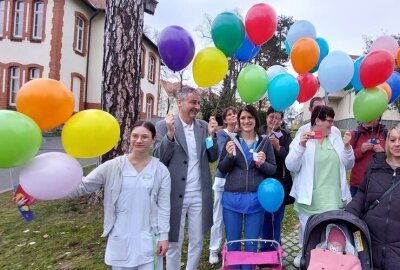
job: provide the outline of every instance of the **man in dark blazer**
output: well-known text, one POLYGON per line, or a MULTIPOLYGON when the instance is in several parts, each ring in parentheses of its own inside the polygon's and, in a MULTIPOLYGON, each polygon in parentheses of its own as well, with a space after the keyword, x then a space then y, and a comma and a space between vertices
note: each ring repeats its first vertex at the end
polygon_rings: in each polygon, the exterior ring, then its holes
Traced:
POLYGON ((189 221, 188 226, 189 244, 186 269, 191 270, 197 269, 201 254, 203 243, 203 236, 212 227, 212 212, 213 208, 212 193, 212 183, 209 163, 218 160, 218 149, 215 135, 217 126, 215 118, 211 117, 209 123, 195 118, 200 110, 201 99, 200 94, 196 89, 184 86, 177 94, 177 101, 179 109, 178 115, 174 116, 170 113, 163 121, 159 121, 156 125, 157 140, 154 149, 154 156, 158 157, 168 168, 171 175, 171 207, 169 241, 169 249, 167 253, 167 270, 179 270, 181 266, 181 251, 184 234, 186 215, 189 221))

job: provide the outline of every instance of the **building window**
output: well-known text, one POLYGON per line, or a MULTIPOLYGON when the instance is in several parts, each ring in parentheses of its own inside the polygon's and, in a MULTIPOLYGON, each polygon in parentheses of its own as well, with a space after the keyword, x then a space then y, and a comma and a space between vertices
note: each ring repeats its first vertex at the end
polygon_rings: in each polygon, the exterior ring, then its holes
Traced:
POLYGON ((18 91, 20 87, 20 69, 16 67, 11 67, 10 70, 10 74, 9 78, 10 84, 10 105, 15 105, 16 96, 18 91))
POLYGON ((40 70, 37 68, 30 68, 29 71, 29 81, 35 79, 40 78, 40 70))
POLYGON ((154 83, 155 79, 155 63, 156 61, 154 57, 152 56, 151 55, 149 59, 148 74, 148 79, 149 81, 154 83))
POLYGON ((75 50, 81 53, 83 53, 84 39, 84 34, 85 22, 82 18, 78 17, 76 17, 75 34, 75 50))
POLYGON ((14 14, 13 37, 20 38, 22 38, 23 33, 24 19, 24 1, 16 1, 15 3, 14 10, 14 14))
POLYGON ((147 96, 146 105, 146 118, 147 120, 151 120, 152 116, 153 108, 153 98, 149 96, 148 98, 147 96))
POLYGON ((4 0, 0 0, 0 37, 3 37, 4 21, 4 14, 5 10, 4 9, 4 5, 5 1, 4 0))
POLYGON ((36 2, 35 2, 33 6, 33 21, 32 38, 35 39, 41 40, 42 39, 43 25, 43 17, 44 3, 40 1, 36 2))
POLYGON ((145 55, 146 51, 142 45, 141 50, 140 58, 141 70, 141 78, 144 78, 145 72, 145 55))

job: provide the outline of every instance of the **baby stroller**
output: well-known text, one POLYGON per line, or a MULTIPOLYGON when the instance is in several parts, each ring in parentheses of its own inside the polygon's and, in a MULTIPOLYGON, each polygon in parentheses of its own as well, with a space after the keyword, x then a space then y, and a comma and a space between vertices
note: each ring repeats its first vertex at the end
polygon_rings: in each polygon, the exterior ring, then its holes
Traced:
POLYGON ((327 227, 333 224, 340 228, 345 235, 350 245, 355 248, 353 251, 355 256, 358 256, 359 261, 361 264, 361 269, 366 270, 373 270, 372 259, 371 240, 368 228, 365 222, 352 214, 348 212, 340 210, 333 210, 335 211, 330 211, 310 217, 306 225, 304 236, 304 242, 301 261, 300 262, 300 269, 306 269, 309 267, 312 250, 317 251, 316 247, 322 243, 326 243, 327 239, 327 235, 326 231, 327 227))
POLYGON ((254 270, 257 265, 263 265, 267 264, 269 268, 267 269, 281 270, 283 269, 282 258, 283 254, 283 250, 281 245, 277 241, 273 240, 257 239, 244 239, 231 241, 226 242, 223 248, 222 253, 222 258, 223 268, 221 268, 225 270, 236 269, 234 268, 227 268, 242 265, 252 265, 254 270), (257 252, 237 251, 228 251, 227 246, 234 243, 238 243, 239 242, 243 244, 246 242, 255 242, 260 243, 262 242, 272 244, 270 245, 276 248, 272 251, 257 252))

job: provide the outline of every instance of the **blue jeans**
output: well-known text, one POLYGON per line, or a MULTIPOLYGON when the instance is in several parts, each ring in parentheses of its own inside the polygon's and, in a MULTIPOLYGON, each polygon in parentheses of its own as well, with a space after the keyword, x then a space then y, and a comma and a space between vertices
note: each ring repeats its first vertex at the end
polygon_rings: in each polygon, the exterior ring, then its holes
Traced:
MULTIPOLYGON (((227 241, 240 240, 242 235, 243 228, 244 226, 244 239, 258 239, 261 233, 264 217, 264 211, 250 214, 244 214, 233 211, 223 208, 223 218, 225 226, 226 238, 227 241)), ((245 242, 245 251, 257 252, 257 242, 245 242)), ((235 243, 233 244, 228 244, 227 247, 228 251, 241 251, 241 243, 235 243)), ((241 265, 239 269, 244 269, 248 270, 252 269, 252 265, 241 265)))
MULTIPOLYGON (((266 212, 265 211, 263 228, 261 238, 270 240, 274 240, 280 243, 281 245, 281 233, 283 218, 284 218, 285 206, 283 203, 280 208, 275 212, 272 214, 268 212, 266 212)), ((264 251, 277 250, 269 244, 261 242, 261 243, 260 247, 261 251, 264 251)))
POLYGON ((354 198, 358 191, 358 187, 354 186, 350 186, 350 191, 352 198, 354 198))

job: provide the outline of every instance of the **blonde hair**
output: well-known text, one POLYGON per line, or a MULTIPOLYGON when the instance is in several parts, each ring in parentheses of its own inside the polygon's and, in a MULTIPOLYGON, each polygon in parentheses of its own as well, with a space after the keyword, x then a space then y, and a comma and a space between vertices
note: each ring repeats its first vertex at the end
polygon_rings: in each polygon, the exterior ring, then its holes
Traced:
POLYGON ((385 139, 385 150, 388 161, 392 159, 392 155, 390 151, 389 142, 389 140, 390 134, 392 130, 396 130, 396 131, 400 136, 400 123, 396 124, 395 124, 388 130, 387 137, 385 139))

